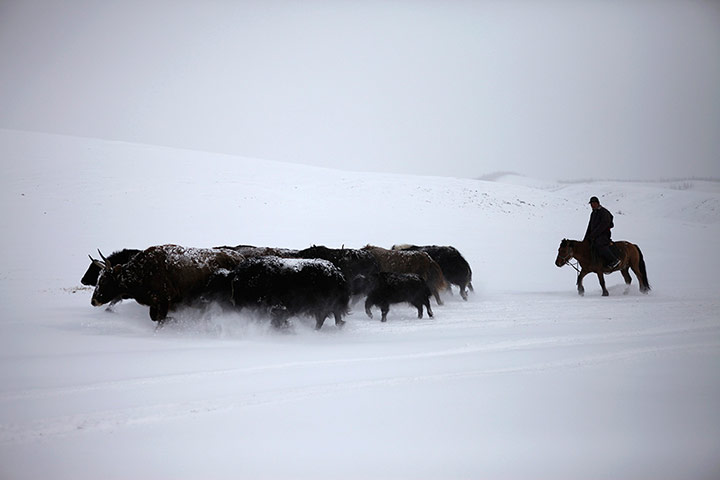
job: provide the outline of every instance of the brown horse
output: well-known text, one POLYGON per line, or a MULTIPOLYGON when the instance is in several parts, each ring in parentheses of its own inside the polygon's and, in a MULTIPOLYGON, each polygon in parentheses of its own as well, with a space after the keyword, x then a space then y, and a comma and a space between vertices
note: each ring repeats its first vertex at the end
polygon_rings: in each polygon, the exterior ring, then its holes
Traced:
POLYGON ((603 266, 602 260, 592 253, 590 242, 563 239, 560 245, 555 263, 559 268, 569 263, 570 258, 575 258, 580 266, 580 271, 573 265, 578 271, 577 284, 578 294, 584 295, 583 279, 588 273, 596 272, 604 297, 609 295, 605 285, 604 275, 620 270, 627 286, 624 293, 627 294, 632 280, 628 269, 632 269, 638 279, 640 291, 647 294, 650 289, 643 255, 638 246, 632 243, 624 241, 613 242, 619 254, 620 264, 614 269, 609 269, 603 266))

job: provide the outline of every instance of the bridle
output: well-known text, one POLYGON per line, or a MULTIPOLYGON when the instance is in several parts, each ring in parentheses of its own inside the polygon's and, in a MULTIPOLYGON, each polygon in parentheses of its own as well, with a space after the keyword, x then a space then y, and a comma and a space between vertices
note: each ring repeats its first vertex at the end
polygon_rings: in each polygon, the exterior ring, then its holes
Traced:
POLYGON ((564 263, 564 265, 568 265, 572 267, 578 274, 582 271, 581 270, 577 265, 580 263, 576 261, 576 263, 574 264, 570 262, 570 259, 573 258, 573 254, 572 249, 571 247, 567 247, 570 251, 570 253, 564 257, 561 257, 561 259, 564 263))

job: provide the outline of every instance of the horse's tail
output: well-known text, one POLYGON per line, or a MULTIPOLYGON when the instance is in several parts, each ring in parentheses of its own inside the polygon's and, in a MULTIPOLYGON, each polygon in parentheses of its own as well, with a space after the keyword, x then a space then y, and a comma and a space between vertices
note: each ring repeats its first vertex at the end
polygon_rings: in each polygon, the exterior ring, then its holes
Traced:
POLYGON ((642 253, 639 247, 636 245, 638 251, 639 259, 639 268, 642 278, 639 279, 640 285, 640 289, 644 294, 651 290, 647 274, 645 261, 642 253))

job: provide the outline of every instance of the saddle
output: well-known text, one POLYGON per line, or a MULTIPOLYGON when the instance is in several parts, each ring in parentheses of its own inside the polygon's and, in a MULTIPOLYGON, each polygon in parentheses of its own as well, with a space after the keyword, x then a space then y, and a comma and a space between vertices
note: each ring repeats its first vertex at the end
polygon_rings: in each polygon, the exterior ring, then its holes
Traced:
MULTIPOLYGON (((598 262, 602 264, 603 269, 605 273, 609 273, 616 270, 605 264, 605 263, 598 255, 595 248, 591 248, 591 257, 594 262, 598 262)), ((611 241, 609 247, 610 252, 614 255, 614 257, 621 260, 623 256, 622 252, 618 246, 616 246, 615 242, 611 241)))

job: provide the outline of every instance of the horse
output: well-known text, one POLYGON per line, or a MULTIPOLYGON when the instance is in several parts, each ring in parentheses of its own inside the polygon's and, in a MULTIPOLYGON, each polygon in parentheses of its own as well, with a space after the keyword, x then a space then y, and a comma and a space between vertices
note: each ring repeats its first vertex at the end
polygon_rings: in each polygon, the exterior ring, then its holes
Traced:
POLYGON ((563 239, 560 244, 557 257, 555 263, 558 268, 570 263, 570 259, 575 258, 580 265, 580 269, 571 264, 578 271, 577 288, 579 295, 584 295, 583 278, 588 274, 593 272, 597 274, 604 297, 609 295, 605 285, 604 275, 617 271, 621 272, 626 284, 625 294, 627 294, 632 280, 629 272, 631 268, 638 280, 640 291, 646 295, 651 289, 648 281, 645 262, 640 248, 635 244, 625 241, 617 241, 613 243, 619 254, 620 264, 613 269, 604 266, 602 260, 592 253, 590 241, 580 241, 563 239))

